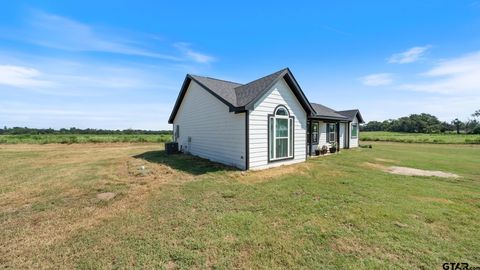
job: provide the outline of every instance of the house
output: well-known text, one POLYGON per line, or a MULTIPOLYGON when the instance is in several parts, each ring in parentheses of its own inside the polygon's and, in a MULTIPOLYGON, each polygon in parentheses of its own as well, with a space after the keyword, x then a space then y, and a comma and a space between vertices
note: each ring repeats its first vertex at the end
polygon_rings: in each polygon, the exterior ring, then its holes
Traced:
POLYGON ((364 122, 359 110, 336 111, 320 104, 309 102, 290 70, 286 68, 246 84, 187 74, 168 122, 173 125, 174 140, 178 143, 180 151, 245 170, 266 168, 305 161, 307 157, 313 155, 317 146, 335 143, 342 148, 358 147, 359 124, 364 122))

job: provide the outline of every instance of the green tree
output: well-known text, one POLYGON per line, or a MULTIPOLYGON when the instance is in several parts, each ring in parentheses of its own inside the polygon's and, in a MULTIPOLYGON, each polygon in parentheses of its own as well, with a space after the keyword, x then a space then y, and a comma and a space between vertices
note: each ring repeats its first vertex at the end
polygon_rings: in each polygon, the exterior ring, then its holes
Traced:
POLYGON ((465 124, 465 131, 470 134, 475 133, 475 131, 480 124, 479 123, 477 120, 473 119, 474 120, 468 120, 465 124))
POLYGON ((476 110, 472 115, 472 117, 476 117, 474 118, 479 117, 480 117, 480 109, 478 110, 476 110))
POLYGON ((453 131, 455 130, 455 126, 452 124, 445 121, 441 123, 440 132, 444 133, 445 132, 449 131, 453 131))
POLYGON ((464 123, 457 118, 453 120, 452 123, 455 127, 458 135, 459 133, 460 135, 460 130, 464 125, 464 123))
POLYGON ((361 127, 362 130, 367 131, 383 131, 384 129, 382 122, 376 121, 371 121, 366 124, 362 126, 361 127))

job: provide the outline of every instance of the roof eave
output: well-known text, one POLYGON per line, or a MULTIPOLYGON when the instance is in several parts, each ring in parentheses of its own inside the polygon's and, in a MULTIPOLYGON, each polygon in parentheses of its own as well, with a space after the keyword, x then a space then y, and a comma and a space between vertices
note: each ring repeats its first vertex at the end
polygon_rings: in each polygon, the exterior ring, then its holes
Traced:
POLYGON ((287 70, 286 69, 274 80, 259 94, 252 100, 244 106, 246 109, 250 110, 254 109, 255 104, 259 99, 265 95, 265 93, 269 91, 278 81, 281 78, 286 74, 287 70))
POLYGON ((300 96, 299 98, 295 93, 295 91, 293 88, 289 83, 286 79, 286 81, 289 86, 294 93, 297 98, 300 102, 307 113, 307 115, 311 115, 314 111, 310 103, 303 92, 289 68, 285 68, 285 70, 269 85, 258 95, 254 99, 243 107, 247 110, 253 110, 256 102, 268 92, 281 78, 285 79, 285 75, 286 77, 288 75, 297 91, 300 96))
POLYGON ((364 124, 362 123, 366 123, 365 122, 359 110, 357 110, 357 115, 356 115, 359 121, 359 123, 364 124))
POLYGON ((228 107, 230 112, 234 112, 241 111, 243 107, 237 107, 232 104, 214 92, 205 85, 195 78, 189 74, 187 74, 185 79, 182 85, 181 90, 178 96, 175 104, 171 114, 168 121, 169 124, 173 124, 173 122, 180 106, 183 100, 185 94, 191 81, 193 80, 208 92, 218 99, 228 107))
POLYGON ((173 124, 173 122, 177 113, 184 96, 189 84, 191 80, 191 76, 190 76, 187 74, 182 85, 181 90, 178 95, 173 109, 168 121, 169 124, 173 124))
POLYGON ((332 117, 327 116, 315 115, 316 116, 312 116, 308 117, 308 119, 325 120, 329 120, 345 122, 349 122, 350 120, 346 118, 332 117))

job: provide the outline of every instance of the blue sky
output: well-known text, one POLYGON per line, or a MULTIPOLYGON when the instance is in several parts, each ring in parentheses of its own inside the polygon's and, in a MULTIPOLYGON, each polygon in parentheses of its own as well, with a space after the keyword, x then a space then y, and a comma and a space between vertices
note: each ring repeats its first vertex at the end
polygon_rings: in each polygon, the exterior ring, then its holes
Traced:
POLYGON ((436 115, 442 120, 451 120, 456 117, 466 120, 473 111, 480 108, 480 1, 314 1, 310 2, 250 1, 5 1, 0 11, 0 126, 107 128, 169 129, 167 120, 186 73, 210 76, 244 83, 286 67, 290 67, 310 101, 341 109, 359 108, 367 121, 395 118, 413 113, 428 112, 436 115))

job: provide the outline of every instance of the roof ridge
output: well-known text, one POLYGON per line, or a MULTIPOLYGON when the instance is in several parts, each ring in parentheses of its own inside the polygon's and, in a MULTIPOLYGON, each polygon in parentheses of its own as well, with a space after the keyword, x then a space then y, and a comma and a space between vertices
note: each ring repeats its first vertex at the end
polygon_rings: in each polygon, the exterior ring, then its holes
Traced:
POLYGON ((336 110, 334 110, 334 109, 319 103, 311 102, 312 106, 313 104, 318 105, 324 107, 333 111, 336 112, 336 110))
POLYGON ((319 103, 316 103, 312 102, 311 104, 315 112, 315 115, 329 118, 336 118, 347 119, 345 116, 334 109, 331 108, 319 103))
POLYGON ((359 109, 351 109, 347 110, 339 110, 335 112, 342 112, 355 111, 359 111, 359 109))
POLYGON ((238 90, 236 89, 241 87, 241 86, 245 86, 254 82, 259 81, 265 78, 273 75, 277 73, 280 73, 286 70, 288 70, 288 66, 287 68, 283 68, 279 70, 269 74, 256 79, 244 84, 237 87, 235 87, 235 90, 238 90))
POLYGON ((237 101, 237 106, 245 106, 249 104, 263 93, 266 89, 270 88, 271 84, 277 80, 283 74, 289 70, 285 68, 269 74, 254 80, 247 83, 233 88, 237 101))
POLYGON ((191 76, 200 77, 213 80, 221 81, 231 83, 238 84, 240 86, 245 84, 240 83, 227 80, 221 79, 205 76, 192 74, 191 74, 187 74, 191 76))

